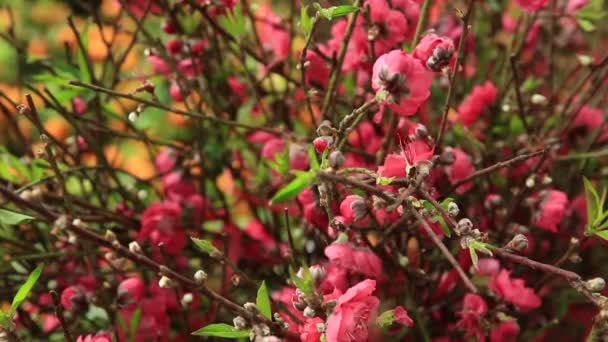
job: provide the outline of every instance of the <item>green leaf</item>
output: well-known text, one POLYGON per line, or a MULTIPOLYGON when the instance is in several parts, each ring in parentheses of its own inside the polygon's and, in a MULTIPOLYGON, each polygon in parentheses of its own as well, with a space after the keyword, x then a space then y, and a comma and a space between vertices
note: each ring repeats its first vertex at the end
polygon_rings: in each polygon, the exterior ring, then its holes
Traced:
POLYGON ((583 177, 587 207, 587 219, 588 223, 586 229, 586 234, 593 234, 594 228, 593 223, 598 216, 601 209, 600 204, 600 200, 596 190, 591 182, 585 177, 583 177))
POLYGON ((320 4, 314 2, 313 5, 320 15, 329 21, 330 21, 334 18, 350 14, 358 10, 358 8, 354 6, 350 5, 333 6, 326 8, 322 8, 320 4))
POLYGON ((320 169, 320 165, 315 151, 313 145, 312 147, 312 143, 308 151, 311 168, 311 170, 312 170, 316 171, 320 169))
POLYGON ((394 315, 393 310, 389 310, 384 312, 377 317, 376 322, 380 327, 388 326, 392 325, 395 319, 394 315))
POLYGON ((601 19, 606 15, 606 11, 604 9, 604 4, 605 0, 590 0, 587 5, 580 9, 575 14, 577 18, 581 19, 585 19, 589 21, 597 21, 601 19))
POLYGON ((257 292, 256 304, 260 312, 266 317, 272 321, 272 315, 270 299, 267 287, 265 281, 263 281, 257 292))
POLYGON ((91 83, 92 79, 92 75, 91 75, 87 66, 86 57, 87 59, 86 53, 88 45, 88 23, 84 28, 81 35, 83 48, 78 51, 77 57, 78 67, 80 72, 80 76, 83 81, 87 83, 91 83))
POLYGON ((141 318, 142 311, 141 307, 136 307, 138 308, 134 311, 132 317, 131 315, 130 327, 129 331, 130 341, 134 342, 135 341, 137 329, 141 318))
POLYGON ((581 18, 580 18, 576 20, 581 29, 586 32, 592 32, 596 30, 596 28, 593 22, 589 20, 581 18))
POLYGON ((17 309, 25 299, 35 285, 39 278, 45 265, 41 264, 36 267, 36 268, 29 276, 25 283, 21 286, 17 293, 14 297, 10 309, 9 316, 13 316, 17 309))
POLYGON ((299 277, 290 265, 289 270, 292 280, 298 289, 307 295, 311 295, 314 291, 313 281, 309 271, 308 267, 302 267, 304 278, 299 277))
POLYGON ((376 180, 376 184, 379 185, 386 186, 390 185, 395 178, 396 177, 386 177, 379 176, 376 180))
POLYGON ((244 338, 249 337, 250 333, 249 331, 239 330, 232 326, 224 323, 220 323, 218 324, 212 324, 202 328, 192 333, 192 335, 201 336, 213 337, 234 338, 244 338))
POLYGON ((475 269, 478 269, 478 256, 476 250, 473 246, 469 246, 469 251, 472 263, 475 269))
POLYGON ((35 217, 19 213, 4 209, 0 209, 0 223, 8 225, 15 225, 29 221, 34 220, 35 220, 35 217))
POLYGON ((2 311, 0 311, 0 327, 7 328, 8 328, 11 326, 12 322, 11 318, 5 313, 2 311))
POLYGON ((221 255, 221 253, 210 241, 191 237, 191 239, 198 248, 202 251, 206 253, 211 256, 214 256, 221 255))
POLYGON ((608 230, 601 230, 603 231, 598 231, 594 232, 594 234, 600 237, 605 240, 608 240, 608 230))
POLYGON ((305 172, 307 173, 300 174, 288 184, 284 187, 279 190, 273 197, 269 203, 274 204, 287 201, 295 197, 302 191, 307 187, 312 184, 315 178, 315 174, 312 172, 305 172))
POLYGON ((302 28, 305 33, 309 33, 311 31, 312 27, 312 20, 308 12, 308 6, 302 6, 301 11, 300 24, 302 28))
POLYGON ((451 231, 448 226, 442 215, 437 215, 436 217, 436 221, 440 223, 442 229, 445 235, 449 238, 451 237, 451 231))

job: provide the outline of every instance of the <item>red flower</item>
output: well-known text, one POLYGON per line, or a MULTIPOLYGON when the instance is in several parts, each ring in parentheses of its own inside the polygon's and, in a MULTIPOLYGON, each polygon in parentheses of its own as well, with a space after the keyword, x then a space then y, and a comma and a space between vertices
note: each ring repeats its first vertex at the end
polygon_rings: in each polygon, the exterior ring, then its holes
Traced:
MULTIPOLYGON (((475 170, 473 165, 471 159, 467 153, 462 150, 458 148, 451 148, 454 155, 454 161, 452 165, 446 167, 446 172, 451 184, 454 184, 467 177, 471 175, 475 170)), ((461 194, 469 190, 473 185, 472 181, 461 185, 456 189, 457 193, 461 194)))
POLYGON ((94 335, 89 335, 91 334, 84 336, 82 335, 77 337, 76 342, 112 342, 112 336, 110 333, 106 332, 98 332, 98 333, 94 335))
POLYGON ((303 325, 299 327, 300 341, 303 342, 315 342, 320 341, 321 333, 316 326, 325 322, 320 318, 316 317, 314 318, 308 318, 303 325))
POLYGON ((341 202, 340 207, 340 212, 344 218, 347 225, 360 221, 367 216, 367 209, 365 201, 361 196, 355 195, 349 195, 341 202))
POLYGON ((374 319, 379 302, 378 298, 371 295, 374 291, 376 286, 376 281, 370 279, 366 279, 352 287, 344 294, 338 298, 338 302, 332 314, 328 319, 326 331, 326 342, 345 342, 356 341, 360 342, 367 341, 368 335, 368 323, 374 319))
POLYGON ((513 342, 517 341, 517 337, 520 331, 520 327, 514 319, 510 321, 503 321, 493 329, 492 328, 490 339, 491 342, 513 342))
POLYGON ((427 100, 430 95, 430 89, 432 76, 419 61, 401 50, 394 50, 379 57, 374 64, 372 78, 372 88, 376 91, 384 90, 388 94, 381 104, 386 105, 397 113, 401 115, 409 116, 415 114, 421 106, 427 100))
POLYGON ((411 318, 406 310, 401 306, 398 306, 393 309, 393 314, 396 322, 405 326, 409 327, 413 326, 414 322, 412 318, 411 318))
POLYGON ((488 287, 501 297, 517 306, 521 311, 528 311, 536 308, 541 305, 541 299, 535 294, 533 289, 525 287, 524 279, 512 278, 510 276, 510 272, 506 270, 501 270, 498 274, 494 276, 488 287))
POLYGON ((490 81, 486 81, 484 84, 474 87, 470 95, 465 98, 458 108, 458 112, 460 119, 466 127, 473 125, 479 117, 495 100, 497 96, 497 90, 494 84, 490 81))
POLYGON ((533 12, 541 10, 548 6, 549 2, 549 0, 515 0, 516 3, 524 10, 529 12, 533 12))
POLYGON ((568 200, 567 195, 563 192, 555 190, 544 190, 539 195, 541 201, 539 209, 535 216, 535 225, 543 229, 553 232, 557 232, 559 223, 561 222, 564 217, 568 207, 568 200))
POLYGON ((259 18, 264 18, 256 23, 256 31, 257 31, 265 51, 271 51, 274 55, 275 60, 281 60, 286 58, 289 54, 290 42, 289 33, 282 28, 281 19, 276 13, 274 13, 270 5, 264 3, 258 11, 259 18))
POLYGON ((132 277, 124 280, 120 283, 117 289, 117 300, 120 305, 125 305, 136 304, 140 302, 143 298, 145 289, 145 285, 142 279, 138 277, 132 277))
POLYGON ((170 201, 166 201, 161 203, 155 203, 149 206, 142 214, 140 219, 141 225, 141 229, 136 238, 140 240, 148 239, 156 246, 162 243, 163 249, 166 253, 174 255, 180 253, 187 243, 185 234, 180 226, 181 209, 179 204, 170 201))
POLYGON ((356 248, 346 243, 335 243, 325 247, 325 255, 329 258, 330 262, 336 265, 352 271, 357 272, 376 279, 382 277, 382 259, 368 249, 362 249, 356 248))
POLYGON ((60 300, 61 304, 64 308, 69 310, 74 309, 76 310, 83 307, 87 305, 87 300, 86 295, 82 287, 75 285, 66 288, 62 291, 60 300))
POLYGON ((484 299, 478 295, 469 293, 464 296, 463 303, 463 310, 458 313, 461 317, 460 321, 457 323, 457 327, 463 328, 465 331, 465 337, 468 338, 476 335, 478 342, 486 341, 481 328, 481 322, 482 318, 486 313, 488 308, 484 299))
POLYGON ((393 153, 387 155, 383 165, 378 167, 378 174, 383 177, 407 177, 409 173, 410 168, 417 165, 419 162, 429 160, 433 154, 433 148, 421 140, 416 140, 410 141, 408 140, 402 148, 401 152, 399 154, 393 153))
POLYGON ((450 38, 438 36, 434 34, 430 34, 423 37, 413 52, 413 57, 420 60, 429 70, 436 72, 440 72, 443 68, 454 64, 456 57, 454 53, 454 46, 453 42, 450 38))

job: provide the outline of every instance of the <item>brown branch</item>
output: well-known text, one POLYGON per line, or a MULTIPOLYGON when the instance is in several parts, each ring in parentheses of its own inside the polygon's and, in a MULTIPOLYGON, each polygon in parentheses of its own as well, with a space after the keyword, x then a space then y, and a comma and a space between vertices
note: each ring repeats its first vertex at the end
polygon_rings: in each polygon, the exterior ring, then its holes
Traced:
POLYGON ((414 207, 410 211, 423 227, 426 232, 431 238, 432 240, 446 258, 457 272, 465 285, 472 293, 478 293, 477 289, 470 279, 466 274, 458 262, 444 244, 441 240, 435 233, 423 217, 414 207))
POLYGON ((53 301, 55 314, 59 320, 63 333, 65 342, 73 342, 74 340, 71 334, 67 323, 63 314, 63 309, 61 304, 60 297, 56 291, 50 291, 53 301))
POLYGON ((452 187, 448 193, 454 192, 453 190, 466 183, 474 179, 479 177, 496 171, 503 168, 510 166, 514 164, 537 156, 544 154, 549 150, 545 149, 539 151, 517 156, 511 159, 505 161, 499 162, 486 168, 477 171, 453 184, 452 187))
POLYGON ((470 28, 468 24, 474 7, 473 5, 476 0, 468 0, 467 10, 465 15, 462 17, 463 29, 458 46, 458 51, 456 63, 455 63, 449 78, 450 82, 442 116, 440 130, 437 135, 435 153, 441 153, 441 144, 447 125, 447 119, 452 100, 459 67, 462 62, 464 54, 465 42, 470 28))
POLYGON ((527 134, 531 133, 529 127, 526 121, 526 114, 525 107, 521 93, 520 87, 521 85, 520 80, 517 69, 516 62, 516 55, 512 54, 509 59, 511 69, 513 77, 513 86, 515 91, 517 104, 518 104, 518 109, 517 113, 527 134))

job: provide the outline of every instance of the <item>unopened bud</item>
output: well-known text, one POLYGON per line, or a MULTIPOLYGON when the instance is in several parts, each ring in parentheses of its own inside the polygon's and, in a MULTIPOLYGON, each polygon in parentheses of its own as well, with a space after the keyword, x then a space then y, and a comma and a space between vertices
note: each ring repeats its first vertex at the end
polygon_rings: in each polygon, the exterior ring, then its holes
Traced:
POLYGON ((324 267, 319 265, 314 265, 309 268, 309 269, 312 279, 317 283, 321 281, 325 278, 326 272, 324 267))
POLYGON ((431 171, 432 163, 431 161, 426 160, 422 160, 416 164, 416 170, 417 176, 420 176, 425 177, 429 175, 431 171))
POLYGON ((238 316, 233 319, 233 324, 235 328, 239 330, 243 330, 246 329, 247 325, 247 320, 241 316, 238 316))
POLYGON ((593 292, 600 292, 604 289, 605 285, 605 281, 603 278, 597 277, 592 279, 588 280, 584 283, 586 288, 590 291, 593 292))
POLYGON ((182 297, 180 301, 180 302, 184 308, 190 305, 193 301, 193 297, 192 293, 185 293, 182 297))
POLYGON ((459 221, 455 230, 458 235, 462 235, 470 233, 473 227, 473 223, 467 218, 464 218, 459 221))
POLYGON ((251 302, 248 302, 243 305, 243 306, 246 310, 253 313, 257 313, 259 311, 257 306, 256 304, 251 302))
POLYGON ((72 222, 72 225, 79 228, 86 228, 86 224, 79 218, 75 218, 72 222))
POLYGON ((174 287, 174 283, 173 280, 172 280, 166 276, 162 276, 160 279, 158 284, 160 288, 168 289, 174 287))
POLYGON ((420 139, 424 139, 428 137, 428 130, 425 125, 419 124, 418 124, 415 129, 415 133, 416 137, 420 139))
POLYGON ((359 221, 363 219, 367 214, 368 212, 367 205, 364 199, 360 198, 352 202, 350 206, 353 212, 355 221, 359 221))
POLYGON ((112 231, 108 229, 109 230, 106 230, 104 237, 107 241, 112 242, 117 240, 117 236, 112 231))
POLYGON ((312 318, 316 316, 316 313, 314 309, 309 306, 308 306, 304 309, 303 314, 304 316, 310 318, 312 318))
POLYGON ((194 275, 195 282, 202 283, 207 279, 207 275, 205 271, 201 270, 197 270, 194 275))
POLYGON ((328 155, 329 166, 334 169, 338 169, 342 167, 344 165, 345 159, 343 154, 339 151, 333 151, 328 155))
POLYGON ((459 208, 457 204, 455 202, 451 202, 448 204, 447 211, 447 212, 450 217, 454 217, 458 216, 459 212, 459 208))
POLYGON ((135 241, 131 241, 128 246, 130 251, 131 252, 137 254, 141 254, 142 252, 141 246, 135 241))
POLYGON ((511 240, 505 247, 507 249, 518 252, 522 252, 528 248, 528 240, 526 236, 522 234, 516 234, 511 240))
POLYGON ((138 118, 138 114, 135 112, 130 112, 128 115, 128 120, 131 122, 135 122, 138 118))
POLYGON ((533 94, 530 100, 532 104, 543 106, 547 105, 548 101, 546 97, 540 94, 533 94))
POLYGON ((577 58, 580 64, 585 67, 590 66, 593 62, 593 57, 586 55, 577 55, 577 58))
POLYGON ((316 131, 317 135, 320 136, 331 136, 336 132, 335 128, 332 127, 332 123, 328 120, 324 120, 318 127, 316 131))
POLYGON ((19 114, 24 115, 28 115, 31 113, 31 109, 26 105, 22 104, 18 104, 16 107, 17 111, 18 109, 19 114))
POLYGON ((439 160, 439 162, 446 165, 450 165, 453 164, 455 160, 455 156, 452 150, 453 149, 447 149, 441 153, 439 160))

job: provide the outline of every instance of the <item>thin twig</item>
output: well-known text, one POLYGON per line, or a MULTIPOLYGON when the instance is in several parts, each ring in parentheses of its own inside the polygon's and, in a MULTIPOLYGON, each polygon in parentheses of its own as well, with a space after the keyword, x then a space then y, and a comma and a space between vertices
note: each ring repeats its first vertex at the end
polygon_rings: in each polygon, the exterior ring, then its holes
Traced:
POLYGON ((50 291, 53 301, 55 314, 59 321, 63 332, 64 338, 66 342, 72 342, 74 341, 64 316, 63 313, 63 309, 61 304, 60 297, 56 291, 50 291))

